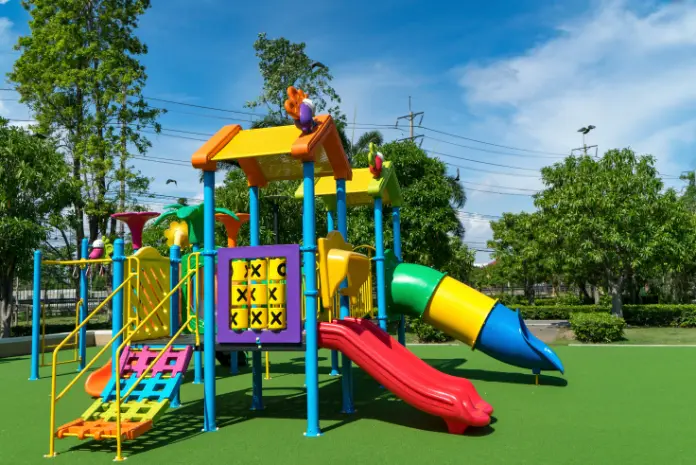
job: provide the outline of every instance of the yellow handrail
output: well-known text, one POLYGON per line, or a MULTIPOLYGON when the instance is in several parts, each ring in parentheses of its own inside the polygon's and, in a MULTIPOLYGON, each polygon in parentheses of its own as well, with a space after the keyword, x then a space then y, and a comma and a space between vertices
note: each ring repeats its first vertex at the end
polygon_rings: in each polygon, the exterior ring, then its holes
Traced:
MULTIPOLYGON (((181 324, 177 332, 173 335, 171 339, 160 351, 160 352, 136 380, 127 392, 123 395, 123 399, 127 399, 134 390, 169 348, 188 326, 193 320, 195 323, 195 335, 196 345, 200 345, 198 310, 196 313, 189 316, 185 323, 181 324)), ((162 300, 141 322, 121 344, 117 349, 116 354, 116 360, 120 360, 122 350, 130 343, 132 338, 156 313, 158 309, 164 305, 182 286, 182 285, 194 275, 198 275, 199 268, 191 270, 164 296, 162 300)), ((116 370, 116 381, 115 385, 116 393, 116 425, 117 455, 115 459, 117 462, 123 460, 121 453, 122 451, 121 426, 121 393, 120 389, 121 381, 120 365, 116 370)))
POLYGON ((113 259, 109 258, 102 259, 88 259, 66 260, 43 260, 41 264, 48 265, 67 265, 65 266, 73 265, 77 265, 84 266, 88 264, 107 263, 111 263, 113 259))
POLYGON ((55 348, 53 354, 52 369, 51 392, 50 428, 49 451, 48 457, 55 457, 55 433, 55 413, 57 401, 61 399, 69 389, 71 389, 76 383, 92 366, 113 342, 124 332, 127 327, 125 326, 113 337, 111 341, 100 350, 93 358, 60 393, 56 396, 56 375, 57 359, 58 353, 68 340, 76 334, 83 327, 117 294, 136 276, 132 274, 103 301, 60 343, 55 348))

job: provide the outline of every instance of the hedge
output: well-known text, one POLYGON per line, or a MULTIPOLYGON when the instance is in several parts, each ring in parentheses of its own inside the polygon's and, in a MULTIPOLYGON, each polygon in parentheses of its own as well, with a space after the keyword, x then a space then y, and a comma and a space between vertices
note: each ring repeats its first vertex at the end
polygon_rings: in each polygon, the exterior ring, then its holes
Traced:
MULTIPOLYGON (((648 305, 623 305, 623 315, 627 324, 633 326, 676 327, 696 327, 696 304, 652 304, 648 305)), ((532 320, 551 319, 569 319, 572 313, 611 313, 611 306, 601 305, 563 306, 555 305, 553 306, 521 306, 512 308, 519 308, 523 318, 532 320)))

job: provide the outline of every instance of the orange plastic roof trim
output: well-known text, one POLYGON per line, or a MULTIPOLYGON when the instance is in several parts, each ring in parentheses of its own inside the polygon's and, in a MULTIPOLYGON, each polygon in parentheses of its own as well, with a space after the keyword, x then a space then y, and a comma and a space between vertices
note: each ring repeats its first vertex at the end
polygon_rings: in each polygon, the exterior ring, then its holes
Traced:
POLYGON ((348 180, 352 180, 352 171, 346 155, 343 148, 338 131, 332 118, 330 115, 319 115, 314 118, 318 124, 316 130, 312 133, 300 136, 293 144, 290 152, 293 157, 305 161, 314 161, 314 151, 320 147, 323 146, 334 172, 334 178, 339 179, 344 178, 348 180))
POLYGON ((199 148, 192 156, 192 163, 193 167, 205 171, 215 171, 218 164, 210 159, 223 149, 243 128, 239 125, 228 125, 223 127, 199 148))

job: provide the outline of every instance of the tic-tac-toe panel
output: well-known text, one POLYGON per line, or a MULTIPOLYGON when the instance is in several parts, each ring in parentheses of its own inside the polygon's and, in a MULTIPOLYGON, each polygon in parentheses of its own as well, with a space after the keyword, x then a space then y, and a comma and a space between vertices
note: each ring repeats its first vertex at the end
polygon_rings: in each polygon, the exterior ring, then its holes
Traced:
POLYGON ((218 303, 217 320, 218 326, 217 339, 218 343, 236 344, 293 344, 302 342, 301 313, 301 277, 299 244, 226 248, 218 249, 218 303))

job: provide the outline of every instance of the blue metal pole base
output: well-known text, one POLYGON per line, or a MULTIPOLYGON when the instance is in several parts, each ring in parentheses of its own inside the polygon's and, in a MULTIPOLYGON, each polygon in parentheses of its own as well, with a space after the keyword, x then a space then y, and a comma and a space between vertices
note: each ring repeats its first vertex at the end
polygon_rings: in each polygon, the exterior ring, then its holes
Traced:
POLYGON ((238 352, 234 351, 230 353, 230 373, 231 375, 235 375, 239 374, 238 356, 238 352))
POLYGON ((252 403, 251 410, 263 410, 264 408, 263 404, 262 377, 263 368, 261 358, 261 351, 256 350, 252 352, 252 403))
POLYGON ((180 389, 177 389, 176 393, 174 395, 170 404, 171 409, 172 408, 178 408, 181 406, 180 397, 180 389))
POLYGON ((339 360, 338 351, 332 349, 331 354, 331 369, 330 376, 339 376, 340 372, 339 371, 339 360))
POLYGON ((203 384, 202 356, 202 351, 196 350, 194 353, 194 379, 193 384, 203 384))

